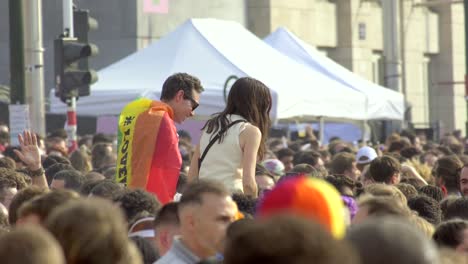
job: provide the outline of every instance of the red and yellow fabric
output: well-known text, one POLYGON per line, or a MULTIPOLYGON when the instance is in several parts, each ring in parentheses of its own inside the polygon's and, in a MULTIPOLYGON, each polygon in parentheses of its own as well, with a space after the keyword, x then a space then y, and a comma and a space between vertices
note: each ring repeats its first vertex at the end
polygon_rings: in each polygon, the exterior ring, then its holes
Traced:
POLYGON ((177 182, 182 161, 178 147, 178 140, 177 131, 173 121, 173 111, 167 104, 145 98, 141 98, 130 103, 123 109, 119 118, 118 139, 119 140, 116 178, 118 183, 124 183, 130 188, 140 188, 152 193, 157 197, 160 202, 164 204, 172 201, 176 191, 177 182))
POLYGON ((280 213, 290 213, 299 215, 313 220, 325 226, 335 238, 342 238, 345 233, 345 222, 344 205, 340 195, 334 187, 325 181, 320 179, 303 176, 298 176, 281 182, 272 190, 263 197, 259 203, 257 210, 257 216, 261 218, 280 213))

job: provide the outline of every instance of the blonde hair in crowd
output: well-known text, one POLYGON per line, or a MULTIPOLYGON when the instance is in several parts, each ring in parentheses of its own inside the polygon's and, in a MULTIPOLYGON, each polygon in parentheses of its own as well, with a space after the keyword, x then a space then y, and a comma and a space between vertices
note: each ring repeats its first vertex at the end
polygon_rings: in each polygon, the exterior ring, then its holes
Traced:
POLYGON ((114 264, 127 263, 129 252, 127 233, 125 221, 122 212, 109 201, 96 198, 87 198, 69 202, 54 210, 45 223, 46 228, 54 235, 62 247, 68 264, 79 264, 83 263, 92 264, 114 264))
POLYGON ((369 194, 373 196, 382 197, 380 196, 387 197, 391 197, 396 198, 397 202, 398 201, 402 203, 400 204, 407 205, 407 199, 405 196, 397 187, 383 184, 379 183, 375 183, 375 184, 366 185, 364 189, 366 194, 369 194))
POLYGON ((426 182, 430 183, 430 184, 435 182, 434 179, 434 177, 432 175, 431 168, 425 164, 421 163, 420 161, 416 159, 412 159, 405 162, 405 164, 414 168, 422 177, 426 182))
POLYGON ((412 224, 413 224, 420 230, 429 238, 427 239, 432 239, 432 235, 433 235, 435 231, 435 227, 433 225, 423 218, 419 216, 415 213, 414 212, 410 215, 409 220, 412 224))
POLYGON ((39 264, 65 264, 65 260, 60 246, 54 238, 47 232, 40 227, 32 226, 24 226, 13 229, 11 232, 0 235, 0 257, 1 263, 28 264, 32 263, 39 264))

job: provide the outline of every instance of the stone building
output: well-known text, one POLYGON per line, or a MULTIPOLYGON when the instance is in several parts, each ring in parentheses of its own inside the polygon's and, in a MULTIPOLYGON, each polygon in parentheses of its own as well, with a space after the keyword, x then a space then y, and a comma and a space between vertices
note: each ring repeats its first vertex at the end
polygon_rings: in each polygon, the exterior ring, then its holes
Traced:
MULTIPOLYGON (((169 0, 168 14, 144 13, 142 0, 74 0, 75 5, 83 9, 89 9, 99 23, 99 30, 90 33, 90 39, 100 47, 100 55, 92 60, 93 67, 100 69, 141 48, 174 29, 188 18, 197 17, 211 17, 238 21, 262 39, 280 26, 284 26, 310 44, 314 45, 330 57, 354 72, 377 83, 404 93, 408 107, 406 116, 411 125, 421 129, 438 126, 442 133, 457 129, 465 130, 467 115, 464 84, 465 62, 464 25, 463 3, 450 4, 435 0, 195 0, 169 0)), ((45 49, 45 88, 53 87, 53 39, 61 32, 61 0, 48 0, 43 2, 44 45, 45 49)), ((0 1, 0 84, 8 84, 8 1, 0 1)))

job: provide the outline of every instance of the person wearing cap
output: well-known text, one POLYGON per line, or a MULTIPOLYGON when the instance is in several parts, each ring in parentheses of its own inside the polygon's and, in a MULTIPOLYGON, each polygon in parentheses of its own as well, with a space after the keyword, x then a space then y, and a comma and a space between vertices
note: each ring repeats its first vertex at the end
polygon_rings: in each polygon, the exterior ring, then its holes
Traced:
POLYGON ((267 171, 276 177, 279 178, 284 175, 285 171, 285 167, 282 162, 277 159, 266 159, 268 160, 264 160, 261 164, 262 165, 266 168, 267 171))
POLYGON ((358 170, 362 173, 364 169, 365 166, 370 164, 372 160, 373 160, 378 157, 378 156, 375 150, 372 148, 368 146, 364 146, 359 149, 356 155, 356 161, 358 170))

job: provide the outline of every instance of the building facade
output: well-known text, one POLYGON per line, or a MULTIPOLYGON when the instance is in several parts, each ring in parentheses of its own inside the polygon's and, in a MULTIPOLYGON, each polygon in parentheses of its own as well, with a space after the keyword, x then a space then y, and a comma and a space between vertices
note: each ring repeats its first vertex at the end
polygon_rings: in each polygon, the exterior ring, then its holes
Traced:
MULTIPOLYGON (((100 69, 144 47, 168 33, 189 18, 211 17, 237 21, 261 38, 273 32, 277 27, 284 26, 308 43, 315 46, 337 62, 361 76, 377 83, 404 93, 407 103, 406 119, 416 128, 439 127, 441 133, 459 129, 465 132, 467 117, 464 83, 465 66, 464 21, 463 4, 436 4, 441 1, 423 0, 196 0, 169 0, 168 13, 148 13, 144 11, 143 0, 130 1, 126 0, 75 0, 75 4, 80 8, 89 10, 99 23, 99 29, 90 33, 90 39, 100 47, 100 55, 92 60, 93 68, 100 69)), ((59 35, 61 30, 61 0, 56 0, 43 1, 43 14, 45 58, 45 88, 53 88, 53 39, 59 35)), ((8 1, 0 1, 0 84, 9 84, 8 23, 8 1)))

